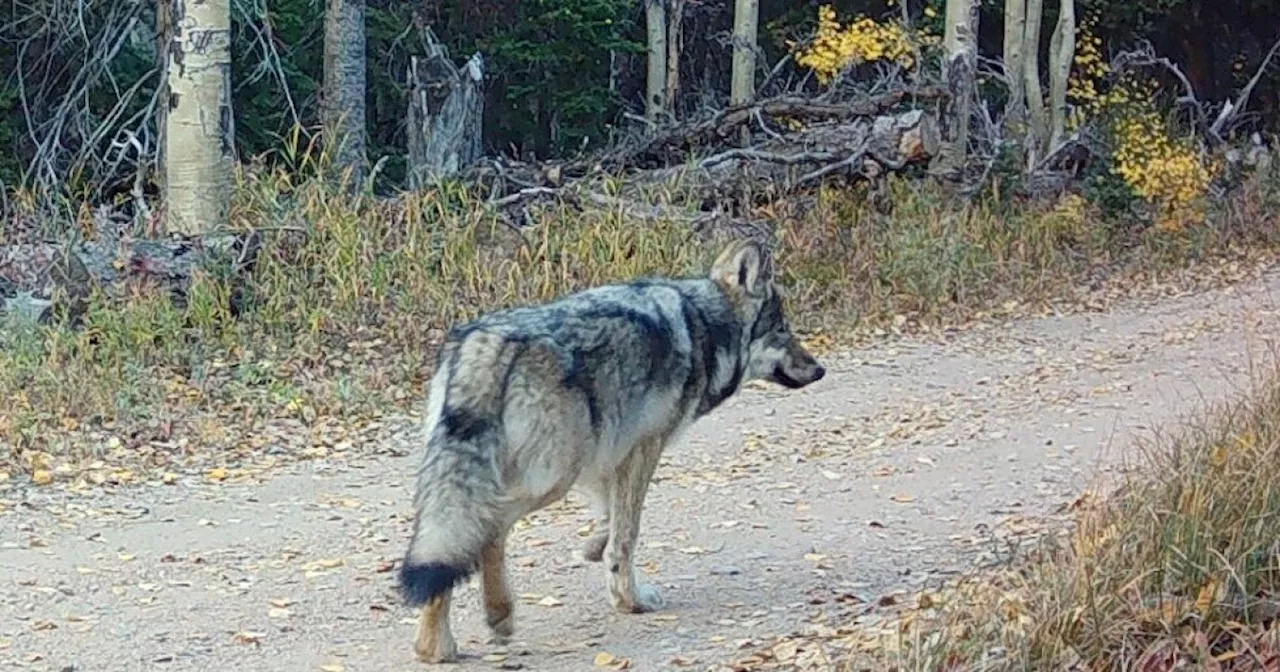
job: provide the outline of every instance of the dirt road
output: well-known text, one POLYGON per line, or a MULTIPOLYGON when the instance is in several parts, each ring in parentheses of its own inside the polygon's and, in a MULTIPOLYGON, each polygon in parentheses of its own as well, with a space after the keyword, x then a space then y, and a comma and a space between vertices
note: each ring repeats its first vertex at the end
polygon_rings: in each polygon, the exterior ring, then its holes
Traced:
MULTIPOLYGON (((591 670, 600 651, 631 660, 631 670, 702 669, 736 655, 745 640, 763 642, 816 616, 858 609, 884 593, 965 569, 984 548, 973 539, 1072 499, 1095 473, 1095 463, 1201 403, 1238 394, 1248 383, 1251 358, 1265 353, 1280 324, 1273 297, 1280 275, 1266 281, 1099 314, 1025 320, 932 342, 902 339, 828 359, 828 377, 799 394, 751 389, 696 427, 684 443, 670 450, 648 500, 638 561, 664 592, 666 611, 638 616, 614 614, 603 592, 603 566, 581 562, 579 529, 590 520, 576 499, 537 515, 513 535, 508 555, 518 599, 516 642, 502 650, 486 644, 474 587, 463 588, 453 614, 463 662, 447 669, 591 670)), ((173 484, 72 497, 49 488, 9 492, 13 507, 0 517, 0 667, 17 669, 122 672, 137 670, 374 671, 427 669, 412 658, 413 616, 395 597, 393 564, 404 550, 414 453, 405 439, 404 454, 301 463, 278 471, 261 483, 208 483, 196 477, 173 484)))

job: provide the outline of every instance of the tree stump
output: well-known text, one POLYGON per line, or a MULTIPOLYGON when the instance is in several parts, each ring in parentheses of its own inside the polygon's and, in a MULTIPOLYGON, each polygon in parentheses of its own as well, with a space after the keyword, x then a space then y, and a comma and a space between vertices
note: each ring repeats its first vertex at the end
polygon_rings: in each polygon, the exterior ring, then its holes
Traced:
POLYGON ((483 59, 480 53, 473 54, 462 68, 455 67, 445 49, 427 29, 428 56, 411 58, 409 76, 411 91, 407 113, 409 181, 412 189, 419 189, 457 172, 479 159, 482 155, 483 103, 483 59))

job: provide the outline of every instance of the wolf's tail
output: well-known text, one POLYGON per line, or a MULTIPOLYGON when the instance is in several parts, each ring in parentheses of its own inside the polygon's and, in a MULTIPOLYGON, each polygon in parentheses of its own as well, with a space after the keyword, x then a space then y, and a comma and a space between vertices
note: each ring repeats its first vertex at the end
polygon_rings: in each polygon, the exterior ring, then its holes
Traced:
POLYGON ((484 548, 499 537, 502 518, 502 494, 492 462, 494 454, 488 444, 496 439, 491 429, 474 432, 451 427, 447 418, 433 429, 427 456, 419 475, 414 503, 415 523, 409 547, 400 569, 401 593, 410 607, 421 606, 466 579, 478 566, 484 548))

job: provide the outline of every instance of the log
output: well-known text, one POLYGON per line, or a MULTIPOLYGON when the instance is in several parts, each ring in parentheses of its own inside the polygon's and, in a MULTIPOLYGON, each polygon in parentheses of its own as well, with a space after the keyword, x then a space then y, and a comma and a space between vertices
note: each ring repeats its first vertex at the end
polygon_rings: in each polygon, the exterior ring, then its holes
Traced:
POLYGON ((798 132, 774 138, 749 148, 731 149, 700 159, 691 170, 683 166, 646 171, 628 182, 629 187, 678 179, 683 187, 695 189, 705 198, 741 189, 761 189, 775 197, 812 187, 828 178, 875 179, 889 172, 900 171, 911 165, 926 164, 938 154, 940 143, 936 120, 919 109, 905 113, 813 126, 798 132))
POLYGON ((482 153, 484 61, 477 51, 460 69, 454 65, 443 47, 428 28, 427 32, 428 56, 411 58, 409 77, 411 89, 407 113, 408 159, 410 188, 420 189, 459 172, 479 159, 482 153))
POLYGON ((630 168, 653 168, 682 163, 690 154, 738 138, 742 128, 768 120, 779 126, 782 119, 805 122, 846 121, 887 114, 905 102, 939 101, 947 99, 948 91, 938 87, 920 87, 893 91, 874 97, 845 102, 828 102, 794 96, 785 96, 763 100, 753 104, 730 107, 702 121, 665 129, 637 147, 625 148, 610 154, 599 162, 603 170, 614 171, 630 168))
MULTIPOLYGON (((72 243, 43 241, 0 245, 0 306, 4 313, 24 321, 47 323, 60 303, 65 304, 75 322, 96 287, 110 297, 124 296, 130 286, 148 284, 168 293, 178 306, 184 306, 188 289, 198 271, 216 266, 229 270, 233 290, 232 310, 237 311, 261 246, 261 233, 256 231, 214 234, 199 237, 168 239, 139 239, 119 236, 106 227, 114 226, 108 221, 97 229, 108 233, 95 239, 72 243)), ((106 220, 105 212, 100 211, 97 218, 106 220)))

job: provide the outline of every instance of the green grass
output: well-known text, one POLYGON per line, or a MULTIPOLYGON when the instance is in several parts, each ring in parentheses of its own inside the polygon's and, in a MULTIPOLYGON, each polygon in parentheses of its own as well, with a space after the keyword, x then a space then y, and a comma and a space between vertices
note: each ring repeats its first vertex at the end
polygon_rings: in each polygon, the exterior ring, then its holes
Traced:
MULTIPOLYGON (((679 222, 630 220, 620 210, 553 207, 535 211, 533 224, 518 232, 492 215, 480 200, 458 187, 388 199, 349 195, 285 170, 255 167, 240 174, 232 211, 235 228, 264 230, 264 246, 253 276, 239 289, 212 275, 197 279, 181 306, 150 286, 131 287, 125 300, 94 296, 78 330, 62 324, 0 329, 0 463, 30 471, 38 463, 95 458, 101 451, 76 432, 125 434, 136 444, 176 434, 220 437, 207 447, 214 450, 281 417, 311 424, 323 418, 359 418, 407 408, 419 399, 440 331, 493 308, 548 299, 569 291, 646 274, 702 274, 719 246, 679 222)), ((1236 198, 1219 206, 1212 225, 1175 234, 1138 235, 1102 221, 1094 209, 1080 201, 1011 204, 993 192, 964 203, 931 186, 905 180, 890 182, 892 209, 888 215, 871 208, 865 189, 823 191, 803 208, 797 203, 773 203, 769 216, 776 225, 778 261, 797 329, 837 336, 855 328, 900 323, 934 325, 966 320, 1016 300, 1024 304, 1064 297, 1086 275, 1105 268, 1174 273, 1190 260, 1274 248, 1274 215, 1280 192, 1274 175, 1255 178, 1236 198)), ((654 199, 676 199, 679 194, 654 192, 654 199)), ((300 174, 317 172, 299 161, 300 174)))

